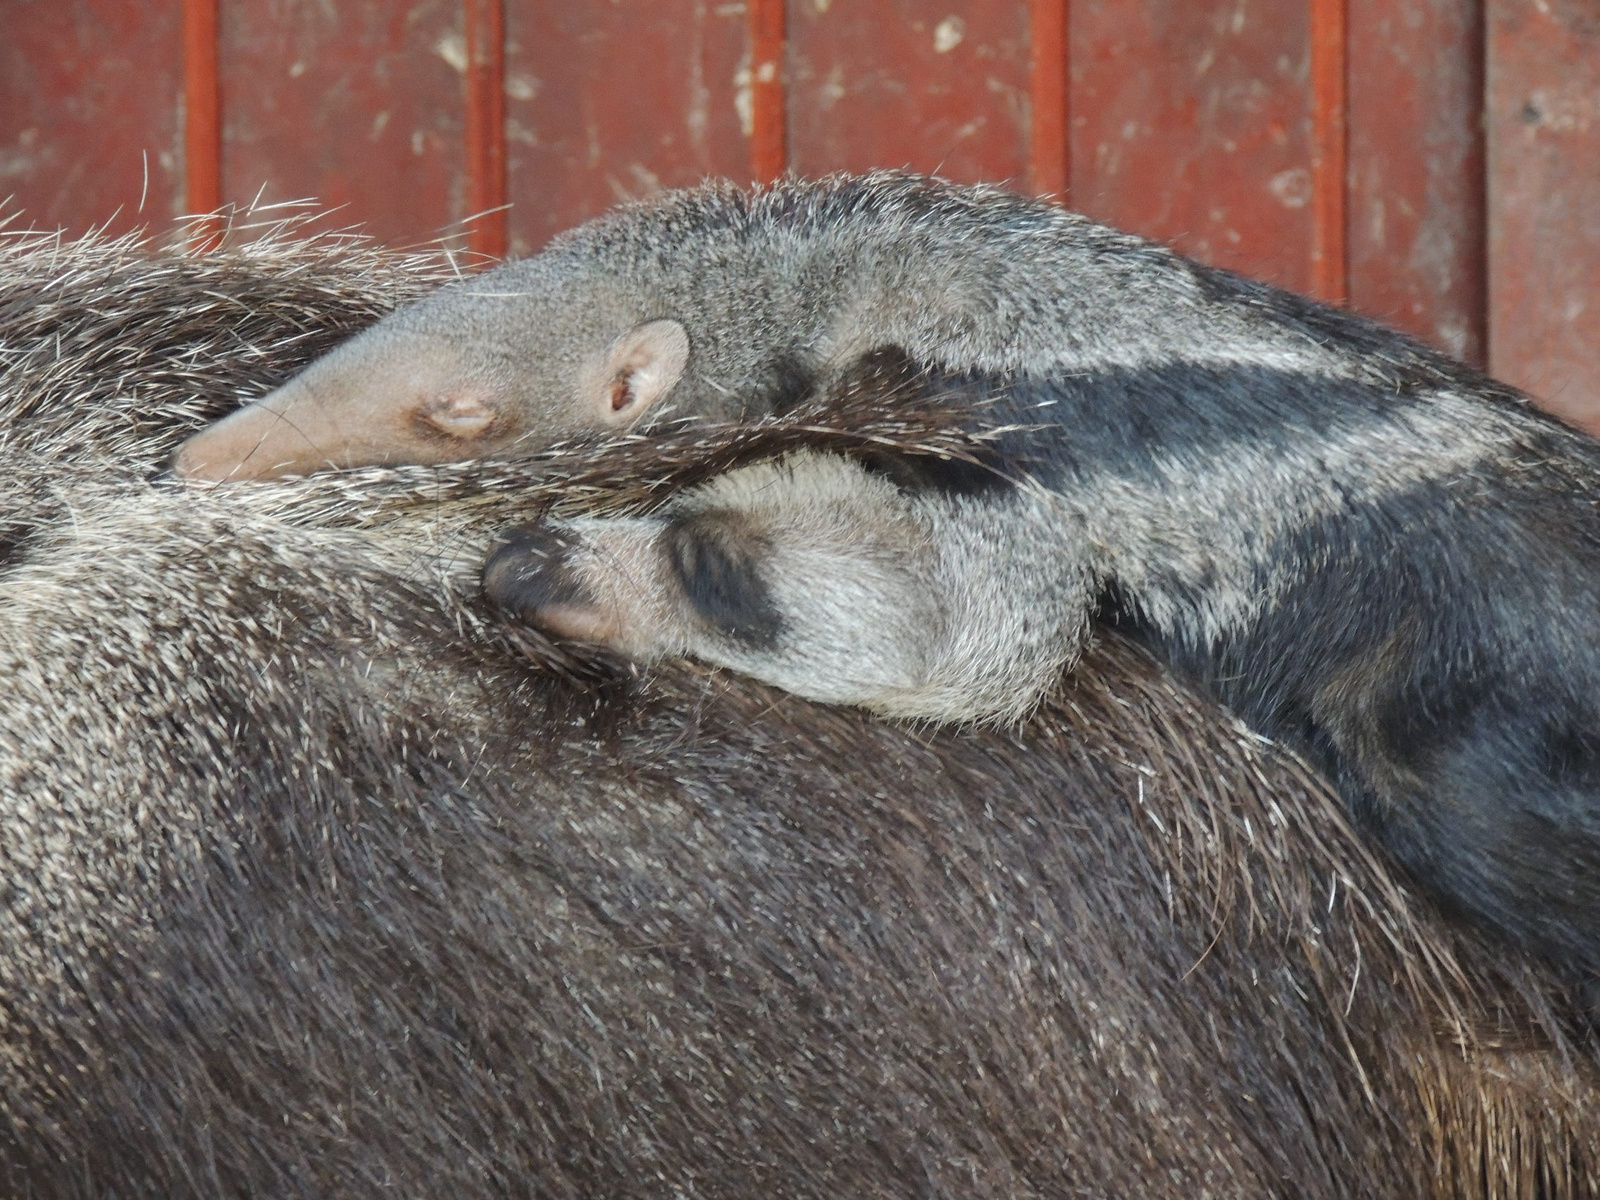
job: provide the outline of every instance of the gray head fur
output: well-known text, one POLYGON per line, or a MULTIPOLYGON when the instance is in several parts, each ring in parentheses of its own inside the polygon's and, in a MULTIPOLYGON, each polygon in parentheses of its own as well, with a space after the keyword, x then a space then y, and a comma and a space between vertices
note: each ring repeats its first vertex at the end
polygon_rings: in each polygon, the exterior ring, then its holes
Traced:
POLYGON ((438 461, 531 452, 572 435, 677 416, 747 417, 795 402, 818 379, 880 345, 897 345, 927 367, 1051 373, 1183 362, 1268 364, 1309 371, 1383 373, 1384 364, 1331 351, 1304 330, 1276 324, 1244 304, 1221 304, 1191 264, 1161 247, 995 187, 956 187, 922 177, 883 172, 811 182, 787 181, 759 193, 713 184, 619 209, 565 234, 538 255, 450 285, 378 324, 272 395, 190 442, 179 455, 179 472, 199 478, 262 478, 331 466, 438 461), (632 330, 672 322, 687 335, 688 359, 660 389, 614 413, 602 401, 631 368, 617 353, 632 330))

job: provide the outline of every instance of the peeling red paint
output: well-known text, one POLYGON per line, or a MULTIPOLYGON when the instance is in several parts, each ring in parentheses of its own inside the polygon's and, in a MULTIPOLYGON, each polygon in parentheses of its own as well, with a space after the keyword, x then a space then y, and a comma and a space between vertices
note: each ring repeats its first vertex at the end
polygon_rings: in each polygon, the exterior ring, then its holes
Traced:
POLYGON ((1350 0, 1351 54, 1349 224, 1350 296, 1353 307, 1480 365, 1485 356, 1484 149, 1480 115, 1483 105, 1481 0, 1350 0))
POLYGON ((21 207, 25 224, 79 233, 98 226, 117 233, 142 226, 166 230, 183 207, 183 160, 180 101, 183 92, 182 11, 173 3, 153 6, 125 0, 50 0, 46 4, 8 1, 0 14, 0 199, 12 198, 7 211, 21 207))
POLYGON ((1242 0, 1197 5, 1190 0, 1074 0, 1071 27, 1073 204, 1096 217, 1171 243, 1202 260, 1244 271, 1302 291, 1310 290, 1313 235, 1309 6, 1273 5, 1271 19, 1242 0))
POLYGON ((749 66, 747 5, 706 0, 615 0, 602 4, 551 4, 512 0, 507 7, 507 76, 538 80, 536 94, 526 101, 507 97, 507 139, 511 245, 516 253, 537 249, 555 233, 621 200, 719 175, 747 181, 751 175, 750 141, 741 126, 738 104, 740 70, 749 66))
POLYGON ((1550 0, 1490 0, 1488 126, 1490 142, 1490 366, 1497 374, 1541 397, 1551 409, 1600 432, 1600 9, 1593 4, 1550 0))
POLYGON ((793 165, 805 175, 882 166, 907 166, 961 180, 1006 180, 1026 190, 1029 175, 1030 15, 1027 3, 978 4, 956 0, 886 0, 872 4, 790 0, 790 148, 793 165))
POLYGON ((312 198, 344 209, 333 221, 360 223, 383 242, 413 245, 446 231, 469 212, 465 186, 463 84, 466 56, 460 0, 415 0, 402 4, 323 4, 293 0, 223 1, 221 33, 224 199, 238 204, 312 198))

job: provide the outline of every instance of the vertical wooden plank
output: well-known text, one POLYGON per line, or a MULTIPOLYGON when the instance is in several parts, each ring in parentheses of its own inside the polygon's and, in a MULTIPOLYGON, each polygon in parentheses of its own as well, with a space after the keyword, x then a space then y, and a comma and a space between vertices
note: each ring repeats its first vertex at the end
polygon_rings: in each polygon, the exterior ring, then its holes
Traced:
MULTIPOLYGON (((218 64, 218 0, 184 0, 184 88, 185 206, 190 214, 212 214, 221 204, 221 127, 218 64)), ((191 231, 191 245, 200 250, 212 248, 220 237, 220 218, 210 218, 197 223, 191 231)))
POLYGON ((466 146, 466 209, 471 221, 467 246, 476 253, 496 258, 504 256, 507 246, 505 139, 505 33, 503 0, 464 0, 465 48, 466 53, 464 135, 466 146))
POLYGON ((1074 0, 1071 29, 1073 206, 1111 223, 1172 243, 1185 253, 1302 291, 1310 289, 1313 203, 1308 2, 1280 0, 1267 6, 1247 0, 1074 0))
POLYGON ((1347 156, 1346 92, 1348 76, 1348 57, 1346 0, 1310 0, 1312 133, 1311 181, 1313 198, 1311 258, 1311 294, 1332 303, 1343 304, 1347 299, 1346 220, 1347 156))
POLYGON ((11 197, 8 209, 23 209, 26 224, 78 233, 100 225, 115 233, 145 225, 163 229, 183 207, 181 111, 183 47, 181 10, 175 5, 149 5, 126 0, 2 0, 0 10, 0 200, 11 197))
POLYGON ((1070 103, 1068 31, 1069 25, 1069 0, 1032 0, 1030 32, 1030 189, 1036 194, 1067 198, 1070 186, 1070 171, 1068 124, 1070 103))
POLYGON ((805 175, 899 165, 963 180, 1010 180, 1027 187, 1030 149, 1029 106, 1032 84, 1029 68, 1030 5, 1024 0, 997 0, 983 4, 953 0, 884 0, 870 5, 841 0, 792 0, 790 15, 790 146, 793 165, 805 175))
POLYGON ((747 4, 705 0, 613 0, 604 4, 547 3, 542 0, 507 0, 507 127, 511 249, 519 254, 538 249, 553 234, 626 199, 720 175, 746 180, 751 176, 752 103, 747 4))
POLYGON ((786 0, 746 0, 749 15, 750 51, 749 81, 751 118, 750 150, 752 175, 757 181, 766 182, 780 177, 788 167, 786 40, 786 0))
POLYGON ((1600 430, 1600 10, 1592 0, 1490 0, 1488 82, 1490 366, 1494 373, 1542 398, 1553 411, 1600 430))
POLYGON ((1349 224, 1350 302, 1354 308, 1429 341, 1455 356, 1481 364, 1484 359, 1485 259, 1483 113, 1483 9, 1481 0, 1350 0, 1350 173, 1349 224))
POLYGON ((385 243, 412 244, 429 239, 466 214, 462 76, 468 65, 459 0, 418 0, 382 5, 321 3, 316 0, 253 0, 225 4, 222 11, 223 198, 236 203, 311 198, 343 207, 338 221, 361 225, 385 243))

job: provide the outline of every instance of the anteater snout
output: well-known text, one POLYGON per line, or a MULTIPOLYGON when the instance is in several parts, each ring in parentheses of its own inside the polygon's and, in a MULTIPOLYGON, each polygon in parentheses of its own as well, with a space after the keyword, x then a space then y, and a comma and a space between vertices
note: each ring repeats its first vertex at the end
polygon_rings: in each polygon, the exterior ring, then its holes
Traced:
POLYGON ((507 613, 537 624, 537 616, 542 610, 592 602, 572 567, 571 554, 576 545, 575 539, 560 527, 546 523, 516 529, 488 557, 483 570, 483 589, 488 599, 507 613))
POLYGON ((516 529, 487 557, 481 580, 485 596, 502 611, 526 623, 573 641, 606 642, 610 633, 609 624, 582 579, 574 553, 579 544, 573 533, 552 522, 516 529))

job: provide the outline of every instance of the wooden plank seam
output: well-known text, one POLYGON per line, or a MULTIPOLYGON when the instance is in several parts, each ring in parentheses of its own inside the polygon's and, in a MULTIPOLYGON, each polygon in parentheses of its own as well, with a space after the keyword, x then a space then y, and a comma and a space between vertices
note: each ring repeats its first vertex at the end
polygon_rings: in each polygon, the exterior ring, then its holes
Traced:
POLYGON ((766 183, 778 179, 788 169, 786 47, 785 0, 746 0, 750 47, 749 66, 750 110, 751 117, 750 160, 752 175, 757 182, 766 183))
POLYGON ((1346 304, 1348 297, 1347 205, 1348 197, 1348 139, 1347 98, 1349 72, 1347 0, 1310 0, 1312 111, 1312 187, 1313 221, 1311 256, 1311 285, 1314 296, 1333 303, 1346 304))
POLYGON ((221 240, 223 224, 217 212, 221 205, 221 116, 219 67, 219 0, 183 0, 184 51, 184 149, 185 207, 189 214, 201 216, 190 227, 190 246, 200 252, 214 248, 221 240))
POLYGON ((1065 202, 1070 188, 1070 0, 1030 0, 1030 186, 1034 194, 1052 196, 1065 202))
POLYGON ((505 127, 505 23, 504 0, 464 0, 464 24, 467 67, 464 77, 464 128, 469 249, 495 259, 504 258, 507 250, 507 187, 505 127))

